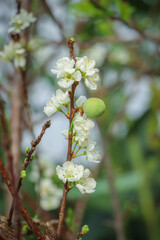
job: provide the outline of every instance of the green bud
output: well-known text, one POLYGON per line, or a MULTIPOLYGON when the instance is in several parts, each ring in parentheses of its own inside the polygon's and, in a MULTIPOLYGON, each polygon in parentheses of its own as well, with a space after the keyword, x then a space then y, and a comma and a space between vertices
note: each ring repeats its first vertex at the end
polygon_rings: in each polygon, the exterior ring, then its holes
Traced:
POLYGON ((30 148, 28 146, 26 149, 27 154, 30 150, 30 148))
POLYGON ((21 232, 25 234, 29 228, 28 229, 28 225, 23 225, 21 232))
POLYGON ((32 154, 31 157, 33 160, 35 158, 35 154, 32 154))
POLYGON ((86 117, 92 118, 96 118, 100 116, 104 113, 105 109, 105 105, 103 101, 101 99, 97 98, 88 98, 84 103, 83 107, 84 113, 88 116, 86 117))
POLYGON ((82 232, 85 234, 89 232, 89 229, 88 225, 84 225, 82 228, 82 232))
POLYGON ((79 239, 80 240, 82 240, 81 236, 79 239))
POLYGON ((27 158, 25 158, 24 161, 25 163, 27 160, 27 158))
POLYGON ((73 42, 75 42, 75 39, 72 37, 69 39, 73 42))
POLYGON ((23 170, 21 172, 21 178, 25 179, 24 178, 28 175, 26 175, 26 172, 27 171, 23 170))

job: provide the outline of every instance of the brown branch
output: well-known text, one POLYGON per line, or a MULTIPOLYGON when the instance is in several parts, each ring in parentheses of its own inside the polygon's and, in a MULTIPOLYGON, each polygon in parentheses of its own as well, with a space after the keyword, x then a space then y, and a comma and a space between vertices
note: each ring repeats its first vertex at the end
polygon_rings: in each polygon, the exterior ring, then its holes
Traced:
POLYGON ((17 14, 20 13, 21 5, 21 0, 16 0, 17 6, 17 14))
POLYGON ((64 185, 63 192, 63 196, 60 209, 59 218, 57 231, 58 239, 61 237, 61 234, 63 226, 64 217, 66 204, 67 194, 68 192, 67 187, 68 183, 66 182, 64 185))
POLYGON ((63 29, 63 25, 56 19, 52 11, 51 10, 51 9, 48 5, 46 1, 47 0, 41 0, 42 3, 44 8, 48 14, 49 14, 52 19, 58 26, 61 30, 63 29))
MULTIPOLYGON (((45 133, 46 129, 50 127, 51 125, 51 123, 49 119, 48 121, 46 121, 42 128, 42 130, 39 136, 33 141, 32 140, 31 146, 32 146, 29 152, 27 152, 27 156, 26 158, 23 166, 22 169, 23 170, 25 171, 30 163, 31 163, 33 159, 32 155, 35 150, 37 146, 40 142, 42 138, 45 133)), ((14 207, 14 199, 13 199, 9 215, 9 218, 8 220, 10 223, 13 215, 14 207)), ((17 195, 22 185, 23 178, 20 176, 16 190, 16 195, 17 195)))
MULTIPOLYGON (((34 233, 38 240, 44 240, 46 239, 44 235, 40 230, 39 228, 32 219, 27 210, 23 204, 21 199, 18 194, 17 196, 18 202, 21 213, 22 217, 23 216, 26 221, 28 225, 31 229, 33 233, 34 233)), ((3 163, 0 157, 0 172, 10 192, 12 196, 13 198, 14 196, 14 192, 9 176, 3 163)))
POLYGON ((0 99, 0 120, 3 132, 3 142, 5 150, 5 154, 7 163, 7 168, 9 173, 10 179, 11 179, 13 188, 15 187, 15 177, 13 165, 13 158, 11 150, 11 141, 10 136, 8 131, 7 122, 5 118, 5 116, 4 103, 2 99, 0 99))
MULTIPOLYGON (((72 86, 71 92, 69 92, 70 100, 70 111, 69 124, 69 128, 70 130, 68 136, 68 146, 67 161, 71 161, 72 159, 72 147, 73 131, 74 130, 70 129, 74 116, 74 115, 76 112, 75 108, 74 107, 74 97, 76 88, 79 82, 74 82, 72 86)), ((60 209, 58 225, 57 232, 57 238, 60 239, 62 232, 64 219, 65 213, 66 202, 67 194, 69 190, 68 188, 68 184, 67 181, 64 185, 63 192, 63 196, 60 209)), ((73 48, 74 43, 74 39, 70 38, 68 40, 68 45, 70 53, 70 58, 75 60, 74 53, 74 46, 73 48)))
POLYGON ((84 234, 84 232, 82 231, 78 233, 76 240, 79 240, 84 234))

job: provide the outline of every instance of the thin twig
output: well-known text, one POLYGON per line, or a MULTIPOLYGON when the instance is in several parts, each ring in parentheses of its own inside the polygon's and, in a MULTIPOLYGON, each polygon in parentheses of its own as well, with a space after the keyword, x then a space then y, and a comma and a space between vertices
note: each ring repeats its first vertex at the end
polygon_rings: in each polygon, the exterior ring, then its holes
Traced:
POLYGON ((84 232, 82 231, 80 231, 77 236, 76 239, 77 240, 79 240, 84 234, 84 232))
MULTIPOLYGON (((27 210, 24 206, 20 197, 19 196, 18 194, 17 196, 18 202, 21 213, 21 214, 24 218, 34 234, 35 234, 38 240, 44 240, 46 239, 44 235, 40 230, 39 228, 32 219, 27 210)), ((0 172, 10 192, 13 198, 14 196, 14 194, 13 185, 12 185, 8 174, 2 160, 1 159, 0 157, 0 172)))
MULTIPOLYGON (((42 128, 42 130, 39 136, 33 141, 32 140, 31 146, 32 146, 29 152, 27 152, 27 156, 26 158, 23 166, 22 169, 23 170, 25 171, 26 170, 28 166, 32 161, 33 160, 32 155, 35 150, 37 146, 40 142, 47 128, 49 128, 51 124, 50 120, 49 120, 47 121, 46 121, 42 128)), ((14 199, 13 199, 9 215, 9 218, 8 220, 10 223, 13 215, 14 207, 14 199)), ((16 195, 17 195, 22 185, 23 178, 20 176, 16 190, 16 195)))
MULTIPOLYGON (((42 4, 44 7, 44 8, 46 11, 50 16, 54 22, 58 25, 59 29, 63 30, 63 26, 55 17, 52 11, 51 12, 51 8, 49 7, 47 2, 45 1, 47 0, 41 0, 42 4)), ((63 32, 62 33, 63 35, 63 32)))

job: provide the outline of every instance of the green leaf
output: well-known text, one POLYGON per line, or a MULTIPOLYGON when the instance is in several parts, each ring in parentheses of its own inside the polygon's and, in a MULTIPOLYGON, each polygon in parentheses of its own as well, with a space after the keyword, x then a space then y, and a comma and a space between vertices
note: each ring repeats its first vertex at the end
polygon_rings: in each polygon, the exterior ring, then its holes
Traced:
POLYGON ((101 10, 97 8, 87 0, 82 0, 80 3, 72 4, 71 7, 73 9, 80 12, 85 14, 86 16, 101 15, 102 13, 102 11, 101 10))
POLYGON ((134 11, 134 8, 126 2, 125 2, 121 0, 116 0, 116 2, 120 15, 120 16, 124 21, 128 22, 130 20, 131 16, 134 11))

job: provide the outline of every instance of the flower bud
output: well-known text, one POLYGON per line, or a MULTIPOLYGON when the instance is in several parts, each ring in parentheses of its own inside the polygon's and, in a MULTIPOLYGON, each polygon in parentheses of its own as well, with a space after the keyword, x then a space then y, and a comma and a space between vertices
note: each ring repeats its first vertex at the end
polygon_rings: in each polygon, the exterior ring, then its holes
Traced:
POLYGON ((92 118, 96 118, 100 116, 104 113, 105 109, 105 105, 103 101, 101 99, 97 98, 88 98, 84 103, 83 107, 84 113, 88 116, 86 117, 92 118))
POLYGON ((84 225, 82 228, 82 232, 85 234, 89 232, 89 229, 88 225, 84 225))
POLYGON ((32 154, 31 157, 33 160, 35 158, 35 154, 32 154))
POLYGON ((75 42, 75 39, 72 37, 69 39, 73 42, 75 42))
POLYGON ((27 171, 23 170, 21 172, 21 178, 25 179, 24 178, 28 175, 26 175, 26 172, 27 171))
POLYGON ((28 146, 26 149, 27 154, 30 150, 30 148, 28 146))

